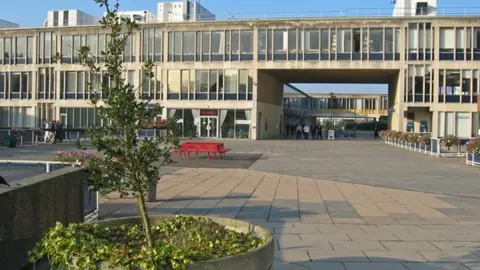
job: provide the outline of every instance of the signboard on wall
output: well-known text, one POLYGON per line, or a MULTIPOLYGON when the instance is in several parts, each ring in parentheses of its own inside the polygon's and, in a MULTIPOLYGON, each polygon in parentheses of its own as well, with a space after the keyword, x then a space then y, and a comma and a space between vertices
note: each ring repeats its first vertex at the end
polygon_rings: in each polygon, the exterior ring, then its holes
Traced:
POLYGON ((214 109, 200 109, 200 116, 217 116, 218 114, 218 110, 214 109))
POLYGON ((414 126, 414 122, 412 121, 408 121, 407 124, 407 128, 406 126, 407 132, 413 132, 414 126))

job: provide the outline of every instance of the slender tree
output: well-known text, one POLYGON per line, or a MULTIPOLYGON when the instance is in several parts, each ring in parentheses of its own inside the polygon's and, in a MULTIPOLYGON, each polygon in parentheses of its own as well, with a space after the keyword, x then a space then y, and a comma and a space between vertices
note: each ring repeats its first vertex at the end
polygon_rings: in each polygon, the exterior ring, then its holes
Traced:
MULTIPOLYGON (((101 26, 107 33, 107 42, 105 50, 101 48, 100 57, 91 53, 89 46, 84 46, 79 49, 80 62, 90 70, 90 78, 98 78, 89 82, 90 96, 91 102, 96 109, 103 122, 102 127, 94 127, 89 129, 92 147, 101 153, 100 157, 88 161, 87 168, 94 188, 104 194, 115 192, 135 197, 137 202, 145 233, 147 246, 152 247, 153 243, 148 214, 146 208, 146 196, 149 186, 156 185, 160 178, 159 169, 164 165, 172 162, 171 155, 171 149, 178 144, 178 140, 174 132, 168 132, 165 136, 145 139, 137 142, 137 135, 140 129, 153 128, 155 117, 162 112, 162 107, 158 103, 151 107, 151 100, 144 100, 139 94, 140 87, 135 87, 127 82, 124 77, 123 54, 128 38, 137 32, 140 28, 137 23, 127 18, 120 18, 118 14, 119 4, 111 5, 108 0, 93 0, 98 4, 106 9, 106 14, 99 22, 101 26), (99 83, 100 72, 104 72, 108 76, 110 83, 99 83), (99 64, 99 59, 104 59, 104 63, 99 64)), ((144 80, 141 84, 148 82, 154 76, 153 71, 154 64, 150 61, 145 61, 143 65, 144 80)))

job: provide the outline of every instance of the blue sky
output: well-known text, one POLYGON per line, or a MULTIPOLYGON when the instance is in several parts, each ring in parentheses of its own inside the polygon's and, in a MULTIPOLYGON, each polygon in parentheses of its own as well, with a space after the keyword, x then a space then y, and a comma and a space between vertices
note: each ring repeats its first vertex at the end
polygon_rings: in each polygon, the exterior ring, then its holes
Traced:
MULTIPOLYGON (((227 19, 227 13, 232 13, 236 18, 258 16, 268 12, 270 17, 293 16, 297 13, 308 13, 312 16, 318 16, 322 13, 330 15, 347 11, 350 14, 355 14, 358 8, 362 14, 373 15, 379 12, 386 15, 391 13, 393 7, 392 0, 337 0, 333 1, 317 0, 200 0, 199 2, 211 11, 216 14, 218 19, 227 19)), ((101 16, 103 12, 92 0, 1 0, 0 19, 11 21, 24 26, 41 26, 49 10, 78 9, 95 16, 101 16)), ((344 92, 386 92, 386 86, 372 85, 296 85, 305 91, 324 92, 344 92)), ((119 0, 122 10, 148 10, 156 13, 156 4, 163 0, 119 0)), ((456 11, 461 12, 464 7, 476 7, 480 14, 480 0, 438 0, 440 8, 456 7, 456 11)))

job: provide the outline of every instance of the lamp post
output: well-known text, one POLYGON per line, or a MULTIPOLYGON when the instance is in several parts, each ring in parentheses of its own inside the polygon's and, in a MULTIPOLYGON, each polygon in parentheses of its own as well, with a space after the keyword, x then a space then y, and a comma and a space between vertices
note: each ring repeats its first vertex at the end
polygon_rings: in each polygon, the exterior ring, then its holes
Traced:
POLYGON ((330 93, 330 97, 331 103, 330 107, 331 113, 331 117, 330 121, 331 119, 332 131, 334 128, 334 124, 333 119, 334 113, 333 109, 334 105, 334 99, 336 98, 334 94, 335 93, 330 93))

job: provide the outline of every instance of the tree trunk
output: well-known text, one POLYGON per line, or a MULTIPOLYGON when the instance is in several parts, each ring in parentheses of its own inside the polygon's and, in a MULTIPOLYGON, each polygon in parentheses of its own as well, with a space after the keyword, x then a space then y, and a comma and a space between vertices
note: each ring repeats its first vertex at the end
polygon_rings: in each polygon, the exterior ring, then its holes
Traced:
POLYGON ((137 199, 138 205, 141 215, 142 221, 146 236, 147 244, 149 248, 153 248, 153 243, 151 229, 150 222, 146 208, 145 203, 145 198, 143 193, 138 193, 137 199))

